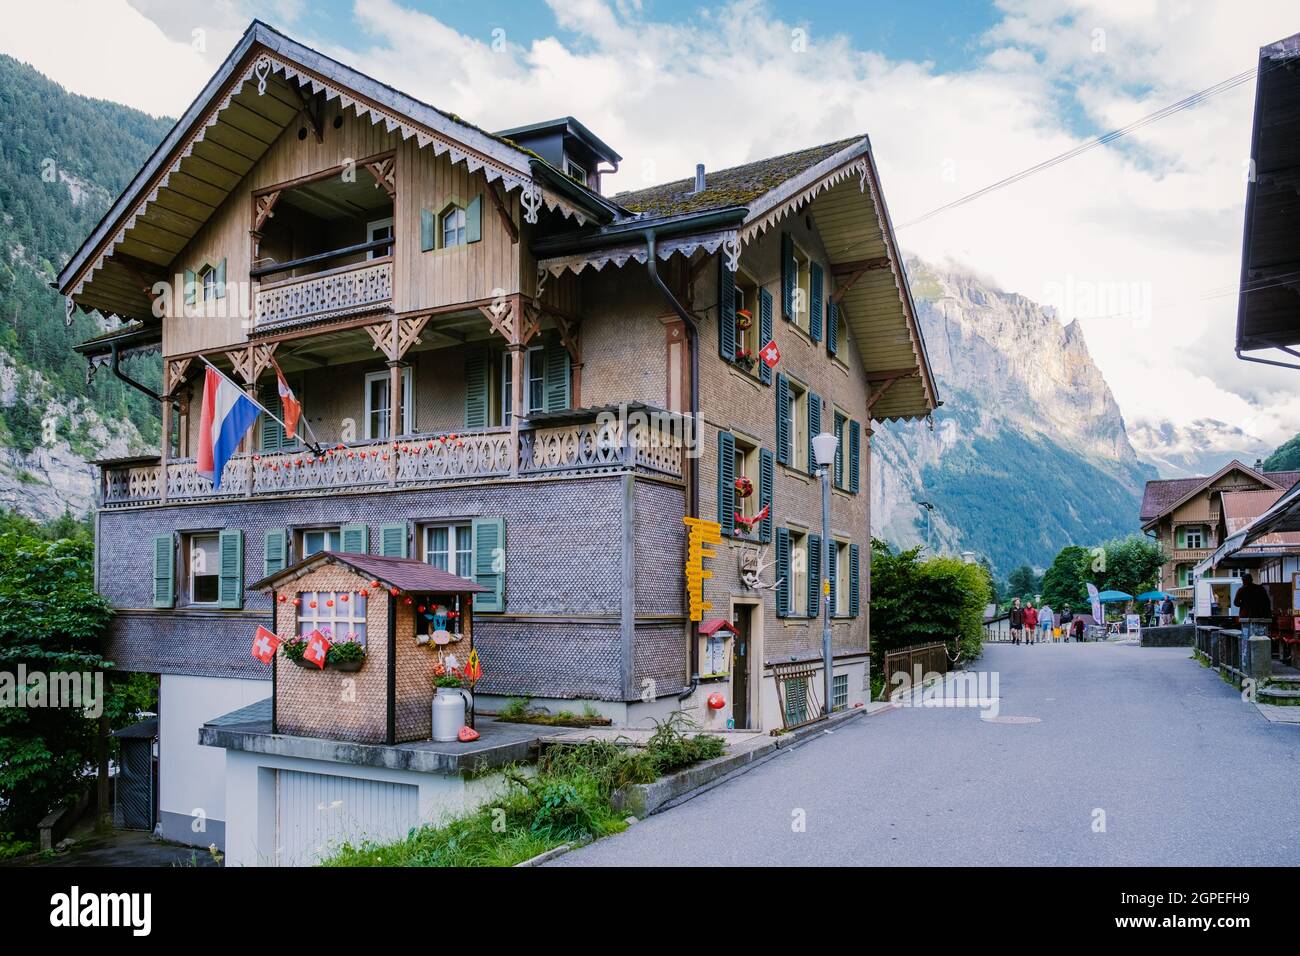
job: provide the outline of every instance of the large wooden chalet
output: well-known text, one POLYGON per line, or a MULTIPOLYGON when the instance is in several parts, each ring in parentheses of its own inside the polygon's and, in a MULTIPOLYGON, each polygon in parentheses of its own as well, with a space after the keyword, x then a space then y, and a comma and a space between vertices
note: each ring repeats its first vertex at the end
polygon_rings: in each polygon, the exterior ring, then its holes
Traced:
MULTIPOLYGON (((57 279, 69 307, 104 314, 112 329, 79 347, 93 368, 139 383, 138 364, 161 356, 163 445, 153 457, 102 462, 96 583, 116 610, 108 655, 124 669, 161 674, 159 823, 167 836, 205 845, 224 839, 223 750, 196 743, 200 725, 269 696, 273 669, 249 656, 253 628, 294 610, 249 587, 323 551, 420 559, 480 586, 473 599, 474 642, 483 664, 479 706, 486 711, 516 695, 553 708, 583 701, 624 725, 686 709, 707 726, 781 728, 821 711, 819 588, 826 577, 834 587, 834 707, 854 707, 868 698, 869 443, 873 421, 928 416, 938 401, 868 138, 859 136, 634 192, 605 196, 601 176, 617 170, 620 154, 571 117, 490 133, 380 83, 256 21, 57 279), (293 437, 264 415, 213 487, 195 462, 206 362, 278 414, 277 363, 304 408, 305 426, 293 437), (701 621, 690 620, 684 574, 688 516, 722 524, 701 621), (821 511, 809 440, 825 430, 841 438, 833 479, 831 567, 819 568, 821 511), (757 355, 770 340, 781 350, 774 369, 757 355), (192 808, 205 807, 205 830, 195 831, 192 808)), ((257 767, 361 779, 363 769, 276 757, 266 737, 257 767)))

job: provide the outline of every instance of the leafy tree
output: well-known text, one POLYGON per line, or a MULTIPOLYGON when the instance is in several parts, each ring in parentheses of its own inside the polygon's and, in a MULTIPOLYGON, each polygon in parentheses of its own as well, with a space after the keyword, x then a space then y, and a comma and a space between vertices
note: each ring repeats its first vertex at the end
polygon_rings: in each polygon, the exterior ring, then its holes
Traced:
POLYGON ((1091 556, 1087 549, 1076 545, 1070 545, 1060 551, 1042 578, 1041 594, 1043 602, 1058 610, 1067 604, 1076 609, 1087 606, 1088 598, 1086 586, 1086 576, 1091 556))
POLYGON ((921 547, 896 551, 883 541, 872 539, 872 648, 878 673, 886 651, 914 644, 936 641, 957 642, 965 659, 977 657, 981 651, 983 614, 992 594, 991 580, 986 567, 951 557, 920 558, 921 547))
MULTIPOLYGON (((112 665, 101 654, 102 638, 112 612, 107 602, 94 590, 90 534, 81 528, 74 537, 50 539, 50 527, 41 528, 27 519, 0 515, 0 690, 16 703, 19 668, 33 689, 37 680, 57 672, 101 672, 112 665)), ((93 774, 98 741, 97 721, 78 708, 4 706, 0 708, 0 832, 31 833, 39 819, 82 786, 93 774)), ((103 705, 112 727, 133 720, 140 710, 153 707, 154 693, 151 680, 143 675, 105 675, 103 705)))
POLYGON ((1118 590, 1135 596, 1156 586, 1159 570, 1165 559, 1159 544, 1140 534, 1134 534, 1125 538, 1108 541, 1102 546, 1103 554, 1085 563, 1085 580, 1090 580, 1100 590, 1118 590))
POLYGON ((1022 564, 1010 573, 1007 580, 1007 599, 1020 597, 1023 601, 1033 599, 1039 592, 1041 588, 1041 578, 1027 565, 1022 564))

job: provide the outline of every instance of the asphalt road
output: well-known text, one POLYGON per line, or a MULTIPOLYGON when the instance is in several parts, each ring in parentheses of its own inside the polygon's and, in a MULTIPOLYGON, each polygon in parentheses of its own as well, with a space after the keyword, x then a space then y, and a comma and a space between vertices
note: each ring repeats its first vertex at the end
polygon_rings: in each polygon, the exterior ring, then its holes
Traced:
POLYGON ((1104 644, 989 647, 975 668, 999 673, 1000 716, 1040 718, 1034 723, 988 722, 974 708, 907 708, 860 718, 622 833, 566 855, 551 865, 1221 865, 1300 865, 1300 725, 1271 724, 1212 672, 1193 662, 1188 649, 1104 644))

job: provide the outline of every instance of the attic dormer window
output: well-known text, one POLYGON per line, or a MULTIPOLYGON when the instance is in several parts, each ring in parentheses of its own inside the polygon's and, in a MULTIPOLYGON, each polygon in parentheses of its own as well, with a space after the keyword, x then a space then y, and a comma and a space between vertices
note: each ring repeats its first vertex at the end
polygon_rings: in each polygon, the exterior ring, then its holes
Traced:
POLYGON ((462 207, 452 204, 441 215, 440 224, 441 247, 446 248, 466 244, 466 218, 465 211, 462 207))
POLYGON ((586 170, 581 166, 566 157, 564 171, 566 175, 583 185, 587 185, 588 177, 586 170))

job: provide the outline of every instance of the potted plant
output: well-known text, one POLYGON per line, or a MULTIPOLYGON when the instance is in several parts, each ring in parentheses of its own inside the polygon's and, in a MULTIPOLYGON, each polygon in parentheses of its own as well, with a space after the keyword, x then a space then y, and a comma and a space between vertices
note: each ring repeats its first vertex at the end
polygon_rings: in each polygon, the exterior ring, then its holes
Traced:
POLYGON ((364 663, 366 654, 364 645, 358 642, 355 634, 350 634, 347 638, 330 646, 326 659, 327 666, 333 669, 346 672, 352 672, 359 671, 364 663))
POLYGON ((735 363, 743 368, 748 372, 752 372, 756 364, 756 360, 753 354, 749 349, 741 348, 735 352, 735 363))

